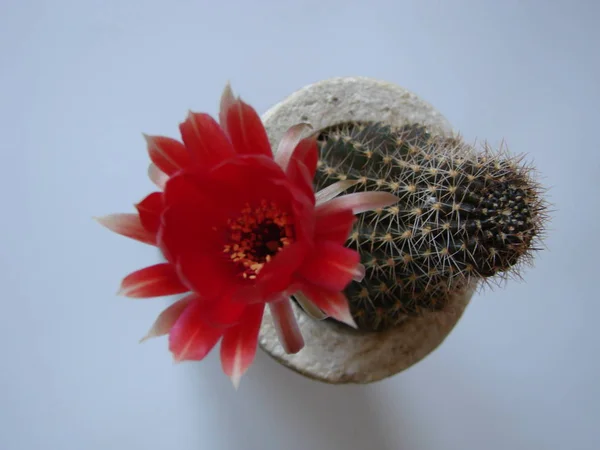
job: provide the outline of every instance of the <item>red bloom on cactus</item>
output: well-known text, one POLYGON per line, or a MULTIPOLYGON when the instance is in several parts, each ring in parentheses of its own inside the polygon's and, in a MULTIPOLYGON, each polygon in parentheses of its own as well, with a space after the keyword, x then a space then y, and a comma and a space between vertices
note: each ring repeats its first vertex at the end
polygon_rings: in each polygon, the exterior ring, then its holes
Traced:
POLYGON ((120 293, 129 297, 146 298, 190 292, 161 312, 146 338, 169 334, 169 349, 178 361, 203 359, 219 341, 223 369, 236 385, 254 359, 264 308, 268 305, 286 352, 298 352, 304 345, 289 299, 294 293, 302 307, 353 325, 347 301, 341 291, 354 279, 359 279, 365 274, 357 252, 344 246, 357 213, 390 205, 398 200, 390 194, 375 192, 336 196, 352 184, 340 181, 315 195, 311 184, 317 168, 318 152, 315 136, 301 139, 308 125, 300 124, 287 131, 274 156, 265 129, 256 111, 233 94, 228 85, 222 96, 219 123, 205 113, 191 113, 179 127, 183 143, 166 137, 146 136, 150 160, 149 177, 160 187, 136 205, 137 214, 114 214, 98 219, 104 226, 117 233, 160 248, 167 261, 136 271, 123 279, 120 293))

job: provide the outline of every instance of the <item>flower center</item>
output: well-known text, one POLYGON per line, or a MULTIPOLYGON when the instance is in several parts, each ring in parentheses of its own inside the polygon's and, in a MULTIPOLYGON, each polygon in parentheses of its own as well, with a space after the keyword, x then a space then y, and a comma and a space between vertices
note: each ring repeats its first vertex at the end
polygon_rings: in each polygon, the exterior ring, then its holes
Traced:
POLYGON ((287 213, 281 210, 274 202, 268 203, 263 199, 259 206, 254 209, 247 203, 237 218, 228 220, 229 239, 223 249, 230 259, 240 267, 242 278, 254 280, 267 262, 268 263, 277 252, 294 241, 294 227, 287 213))

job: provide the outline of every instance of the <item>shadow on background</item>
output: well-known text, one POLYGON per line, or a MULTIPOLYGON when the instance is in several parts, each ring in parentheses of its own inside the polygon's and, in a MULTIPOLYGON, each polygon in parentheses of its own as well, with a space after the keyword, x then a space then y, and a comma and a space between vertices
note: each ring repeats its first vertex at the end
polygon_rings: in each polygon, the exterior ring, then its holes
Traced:
MULTIPOLYGON (((282 366, 259 350, 255 361, 244 378, 237 392, 223 382, 215 383, 218 393, 211 393, 209 403, 215 404, 214 397, 221 397, 214 414, 221 416, 218 420, 224 430, 228 430, 227 448, 236 448, 268 450, 306 450, 310 449, 343 450, 357 449, 396 450, 401 448, 399 443, 393 443, 394 437, 386 435, 381 425, 381 407, 377 403, 377 395, 373 395, 376 386, 330 385, 308 379, 282 366)), ((200 399, 197 408, 211 407, 200 399)), ((225 377, 215 373, 221 380, 225 377)), ((213 378, 212 369, 209 378, 213 378)), ((403 421, 396 417, 397 422, 403 421)))

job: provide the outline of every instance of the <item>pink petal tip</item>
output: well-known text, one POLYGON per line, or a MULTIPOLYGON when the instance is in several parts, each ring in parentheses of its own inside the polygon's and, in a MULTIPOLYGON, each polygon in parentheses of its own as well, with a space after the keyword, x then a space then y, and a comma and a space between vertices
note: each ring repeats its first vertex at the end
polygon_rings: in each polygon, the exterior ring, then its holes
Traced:
POLYGON ((397 203, 400 199, 396 196, 387 192, 370 191, 366 192, 360 192, 348 194, 333 199, 327 202, 321 204, 318 208, 319 213, 351 209, 354 214, 359 214, 368 211, 380 209, 397 203))
POLYGON ((122 280, 120 288, 116 294, 132 298, 147 298, 172 295, 187 292, 189 289, 182 283, 171 264, 167 263, 162 263, 141 269, 128 275, 122 280))
POLYGON ((316 193, 315 197, 317 206, 327 202, 333 199, 346 190, 360 182, 357 180, 343 180, 337 182, 322 189, 316 193))
POLYGON ((287 170, 288 165, 296 147, 302 139, 302 136, 305 131, 312 129, 312 127, 309 123, 301 122, 291 127, 286 131, 279 144, 274 156, 275 160, 284 171, 287 170))
POLYGON ((93 217, 94 220, 106 228, 120 235, 151 245, 156 245, 156 234, 146 230, 142 225, 138 214, 126 213, 118 213, 100 217, 93 217))
POLYGON ((154 163, 150 163, 148 167, 148 177, 159 189, 164 190, 165 185, 169 178, 169 176, 160 170, 154 163))
POLYGON ((355 267, 354 272, 354 274, 353 281, 360 282, 364 279, 366 272, 365 266, 363 264, 359 264, 355 267))

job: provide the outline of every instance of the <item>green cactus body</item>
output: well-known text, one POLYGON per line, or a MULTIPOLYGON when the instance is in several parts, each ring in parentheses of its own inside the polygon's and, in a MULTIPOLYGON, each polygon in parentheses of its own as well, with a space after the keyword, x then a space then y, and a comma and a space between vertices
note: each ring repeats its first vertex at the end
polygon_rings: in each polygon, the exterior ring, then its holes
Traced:
POLYGON ((405 318, 425 311, 443 308, 452 294, 458 293, 474 279, 502 278, 515 271, 522 263, 527 262, 541 232, 544 205, 540 198, 540 187, 532 180, 530 168, 520 165, 520 159, 488 150, 478 153, 458 137, 446 138, 432 135, 424 126, 410 124, 397 128, 378 123, 353 123, 340 125, 320 131, 319 140, 321 154, 316 179, 316 188, 321 189, 339 180, 357 180, 358 184, 346 191, 381 190, 391 192, 400 198, 399 203, 383 210, 361 214, 347 244, 360 252, 362 262, 366 267, 366 278, 361 282, 352 282, 346 289, 353 315, 360 329, 367 331, 380 331, 399 324, 405 318))

